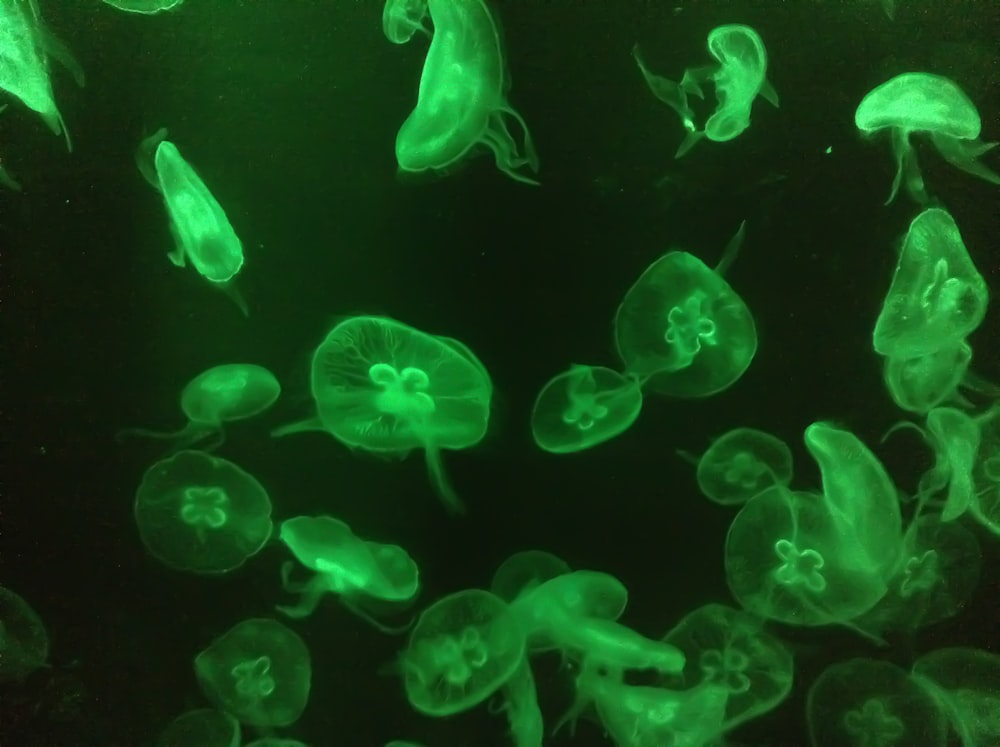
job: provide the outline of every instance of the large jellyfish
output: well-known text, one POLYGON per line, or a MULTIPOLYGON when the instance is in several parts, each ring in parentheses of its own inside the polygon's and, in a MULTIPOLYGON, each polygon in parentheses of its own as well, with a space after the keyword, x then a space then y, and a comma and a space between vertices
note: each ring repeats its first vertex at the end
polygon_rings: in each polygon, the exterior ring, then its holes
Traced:
POLYGON ((741 505, 758 493, 774 485, 789 485, 792 477, 792 454, 787 444, 772 434, 754 428, 742 427, 730 430, 715 440, 696 462, 697 466, 696 478, 701 492, 710 500, 721 505, 741 505))

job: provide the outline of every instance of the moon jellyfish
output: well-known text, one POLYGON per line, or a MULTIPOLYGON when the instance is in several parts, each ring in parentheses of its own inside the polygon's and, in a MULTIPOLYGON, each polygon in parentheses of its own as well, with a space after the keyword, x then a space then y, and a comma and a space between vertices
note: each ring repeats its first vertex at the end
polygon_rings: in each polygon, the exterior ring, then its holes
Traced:
POLYGON ((545 451, 561 454, 584 450, 615 437, 629 428, 639 415, 642 404, 642 395, 638 382, 607 368, 599 366, 572 365, 569 370, 556 376, 545 385, 535 400, 531 420, 532 431, 536 444, 545 451))
POLYGON ((434 33, 421 75, 417 105, 401 126, 396 139, 396 156, 400 169, 405 172, 440 171, 458 163, 480 144, 493 152, 497 167, 512 179, 537 186, 538 181, 519 172, 525 167, 537 174, 539 162, 527 125, 519 113, 506 101, 510 85, 501 38, 496 22, 485 0, 426 0, 434 28, 434 33), (505 117, 514 119, 524 134, 523 146, 517 145, 509 131, 505 117))
POLYGON ((508 557, 497 569, 491 582, 490 591, 504 601, 510 603, 522 595, 531 591, 538 586, 556 577, 571 573, 571 568, 565 561, 549 552, 537 550, 530 550, 517 552, 508 557))
POLYGON ((744 427, 731 430, 714 441, 709 448, 697 461, 697 482, 702 493, 710 500, 721 505, 740 505, 767 488, 776 485, 788 486, 792 477, 792 456, 788 445, 779 438, 758 429, 744 427))
POLYGON ((973 263, 952 216, 942 208, 931 208, 920 213, 911 223, 904 241, 890 287, 873 331, 873 345, 876 352, 885 356, 910 359, 955 346, 971 334, 984 320, 988 298, 988 290, 985 282, 973 263))
POLYGON ((855 124, 864 135, 871 136, 882 130, 889 130, 896 167, 896 172, 887 204, 893 201, 901 184, 915 201, 925 205, 929 200, 910 138, 912 133, 928 133, 935 148, 953 165, 973 175, 995 184, 1000 184, 1000 176, 976 160, 997 144, 980 142, 981 120, 977 108, 956 83, 945 77, 927 73, 905 73, 895 77, 866 94, 855 112, 855 124))
POLYGON ((330 593, 338 595, 347 608, 384 632, 396 632, 373 619, 363 608, 367 599, 402 606, 414 600, 420 590, 417 565, 405 550, 398 546, 363 540, 355 536, 347 524, 330 516, 309 517, 301 516, 283 521, 280 531, 280 539, 292 552, 301 564, 316 573, 308 582, 292 584, 288 578, 290 563, 283 567, 285 590, 302 594, 300 602, 294 607, 280 606, 278 610, 293 618, 305 617, 314 611, 323 595, 330 593))
POLYGON ((280 396, 281 385, 268 369, 252 364, 224 364, 203 371, 185 385, 180 396, 180 408, 189 421, 180 431, 160 432, 146 429, 132 428, 121 431, 117 436, 138 436, 174 440, 174 448, 187 448, 213 436, 213 441, 202 448, 209 450, 222 444, 225 436, 223 428, 225 423, 251 418, 269 409, 280 396))
POLYGON ((247 306, 234 281, 244 266, 243 247, 222 207, 194 169, 184 159, 175 145, 166 140, 168 130, 164 128, 142 142, 136 154, 136 160, 142 174, 163 196, 176 246, 167 256, 174 266, 183 268, 189 260, 200 276, 230 297, 244 315, 248 314, 247 306))
POLYGON ((243 724, 260 727, 279 727, 291 725, 298 720, 305 708, 311 685, 311 662, 309 652, 301 638, 279 622, 264 617, 243 620, 214 641, 194 659, 194 669, 203 693, 215 706, 237 718, 243 724))
POLYGON ((131 13, 151 15, 176 8, 183 4, 184 0, 103 0, 104 3, 119 10, 131 13))
POLYGON ((446 478, 440 454, 441 449, 464 449, 475 445, 486 435, 493 386, 484 366, 465 345, 449 338, 431 335, 389 318, 357 315, 335 325, 315 352, 312 360, 311 387, 318 416, 274 430, 273 436, 312 430, 324 430, 349 447, 401 459, 414 449, 423 448, 430 480, 447 508, 454 513, 465 511, 462 503, 446 478))
POLYGON ((924 414, 955 396, 959 387, 965 379, 972 359, 972 349, 966 342, 961 341, 929 353, 910 358, 896 357, 887 357, 883 371, 883 380, 892 399, 900 408, 912 412, 924 414))
POLYGON ((68 150, 72 151, 71 139, 62 116, 55 103, 47 59, 51 57, 66 66, 79 86, 85 85, 83 71, 70 52, 45 26, 36 0, 3 0, 0 4, 0 88, 21 101, 30 109, 38 113, 55 135, 64 134, 68 150))
POLYGON ((713 271, 694 255, 681 251, 670 251, 650 265, 625 295, 615 317, 615 341, 619 356, 625 364, 625 374, 638 379, 643 387, 662 394, 680 397, 703 397, 723 391, 737 381, 750 365, 757 348, 756 328, 748 307, 723 278, 723 274, 735 258, 742 244, 745 222, 728 244, 719 263, 713 271))
POLYGON ((463 712, 486 700, 510 678, 522 663, 525 653, 525 636, 508 613, 506 603, 484 590, 471 589, 454 593, 440 599, 422 613, 411 633, 408 646, 400 661, 407 698, 412 707, 425 715, 443 717, 463 712))
POLYGON ((932 697, 902 669, 888 662, 856 658, 831 665, 815 680, 808 692, 806 709, 811 742, 814 747, 941 747, 947 744, 947 723, 940 708, 932 697))
POLYGON ((49 653, 49 638, 41 618, 22 597, 9 589, 0 585, 0 682, 21 680, 37 669, 46 665, 49 653))
POLYGON ((158 736, 154 747, 239 747, 241 743, 241 732, 239 722, 227 713, 212 709, 203 708, 186 712, 176 717, 158 736))
POLYGON ((427 0, 386 0, 383 12, 383 31, 387 39, 395 44, 403 44, 409 41, 416 32, 421 32, 432 38, 432 32, 427 28, 426 21, 428 14, 427 0))
POLYGON ((232 462, 197 451, 182 451, 173 456, 155 463, 145 473, 136 494, 134 511, 141 539, 151 554, 166 565, 176 570, 204 573, 224 573, 240 566, 264 546, 272 533, 271 504, 267 493, 257 480, 232 462))
POLYGON ((933 698, 942 708, 964 747, 992 747, 1000 742, 1000 656, 981 649, 954 647, 936 650, 922 656, 913 665, 912 676, 933 698))

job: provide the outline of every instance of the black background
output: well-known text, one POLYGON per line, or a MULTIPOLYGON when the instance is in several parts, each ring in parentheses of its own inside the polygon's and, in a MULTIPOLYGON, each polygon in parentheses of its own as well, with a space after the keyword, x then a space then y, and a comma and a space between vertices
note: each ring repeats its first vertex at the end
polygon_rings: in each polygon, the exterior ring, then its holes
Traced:
MULTIPOLYGON (((162 454, 162 443, 113 441, 121 426, 181 427, 176 397, 189 377, 218 362, 251 361, 272 368, 286 388, 282 398, 266 416, 232 428, 220 454, 248 468, 271 492, 276 518, 330 512, 346 520, 360 536, 402 544, 421 565, 424 604, 461 587, 487 586, 494 569, 512 551, 537 547, 622 578, 632 594, 623 622, 657 638, 692 608, 711 601, 731 603, 722 568, 722 543, 733 514, 698 495, 692 468, 674 450, 703 451, 712 437, 741 424, 770 430, 793 445, 799 487, 818 486, 818 473, 801 446, 801 432, 812 420, 835 419, 872 444, 903 491, 911 491, 933 456, 910 435, 878 447, 880 434, 901 416, 884 391, 870 333, 894 266, 900 238, 919 208, 904 196, 883 207, 894 171, 887 140, 863 141, 853 127, 853 111, 866 91, 901 71, 924 70, 953 77, 981 108, 985 140, 1000 138, 1000 5, 985 1, 901 2, 895 22, 866 0, 733 1, 545 0, 499 2, 513 84, 509 99, 527 120, 542 160, 540 189, 514 183, 482 155, 438 181, 398 178, 393 153, 394 134, 413 105, 426 39, 395 47, 381 35, 381 3, 338 0, 189 0, 179 13, 131 17, 93 0, 42 0, 44 16, 88 73, 84 90, 54 67, 56 97, 74 140, 73 154, 18 102, 0 116, 0 159, 24 185, 24 193, 0 192, 4 377, 1 582, 24 596, 45 620, 52 640, 52 667, 0 690, 0 744, 139 746, 183 710, 203 704, 190 664, 195 654, 232 625, 287 600, 277 574, 287 551, 271 545, 238 571, 215 579, 173 572, 146 555, 134 528, 131 499, 144 469, 162 454), (578 455, 555 457, 535 448, 527 422, 533 399, 545 380, 574 362, 615 366, 610 320, 625 291, 651 261, 670 248, 688 249, 712 266, 742 219, 748 220, 746 243, 726 278, 754 312, 761 344, 750 370, 732 389, 703 401, 648 399, 637 424, 617 440, 578 455), (491 434, 474 450, 445 454, 446 468, 470 509, 467 518, 447 518, 428 484, 420 453, 398 463, 358 457, 321 434, 270 440, 269 428, 309 415, 308 356, 336 318, 358 312, 384 314, 467 343, 487 365, 496 389, 491 434), (735 22, 753 25, 766 43, 780 110, 758 100, 750 129, 729 144, 701 143, 679 162, 672 158, 682 133, 675 114, 651 96, 629 53, 638 41, 652 70, 676 79, 684 67, 709 63, 704 41, 712 26, 735 22), (171 241, 161 199, 141 178, 132 159, 140 138, 163 126, 222 203, 245 246, 247 261, 239 282, 252 311, 244 320, 229 299, 166 260, 171 241)), ((313 653, 313 690, 304 718, 285 733, 316 745, 377 745, 403 736, 437 747, 507 745, 506 723, 483 708, 438 721, 411 712, 398 679, 378 672, 405 643, 375 631, 330 599, 296 628, 313 653)), ((907 665, 914 653, 953 643, 997 648, 998 542, 982 533, 987 558, 979 594, 960 616, 886 652, 837 630, 783 630, 797 656, 796 688, 779 709, 733 734, 736 745, 802 745, 805 739, 804 694, 824 665, 853 655, 876 655, 907 665)), ((953 213, 974 260, 995 293, 1000 287, 1000 190, 953 168, 917 138, 928 189, 953 213)), ((550 725, 571 700, 570 677, 545 656, 534 663, 542 709, 550 725)), ((978 373, 1000 379, 1000 312, 995 304, 972 342, 978 373)), ((562 733, 549 744, 603 745, 600 727, 584 721, 574 741, 562 733)))

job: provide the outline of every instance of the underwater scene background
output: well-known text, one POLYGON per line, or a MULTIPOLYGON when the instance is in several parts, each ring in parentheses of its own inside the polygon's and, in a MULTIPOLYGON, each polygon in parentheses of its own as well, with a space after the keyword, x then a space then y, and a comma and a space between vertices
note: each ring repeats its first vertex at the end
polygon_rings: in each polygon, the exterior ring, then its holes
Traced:
MULTIPOLYGON (((936 456, 912 430, 879 440, 904 414, 887 394, 871 335, 908 226, 922 208, 904 194, 885 206, 894 171, 887 138, 862 139, 852 117, 864 94, 898 73, 926 70, 955 80, 981 111, 984 141, 1000 140, 1000 4, 989 0, 898 0, 894 19, 866 0, 501 0, 490 4, 502 27, 512 105, 526 120, 541 162, 537 188, 505 177, 487 152, 433 178, 400 175, 393 150, 397 130, 414 105, 427 39, 394 46, 382 34, 382 3, 341 0, 193 0, 156 16, 126 14, 95 0, 39 0, 46 23, 87 73, 84 89, 53 65, 53 86, 74 150, 15 99, 0 117, 0 161, 24 189, 0 191, 0 300, 3 354, 3 472, 0 488, 0 584, 22 595, 42 619, 52 644, 47 666, 0 686, 0 745, 149 745, 178 713, 208 705, 193 674, 193 656, 243 618, 271 617, 288 599, 278 570, 290 554, 275 541, 235 571, 213 577, 170 570, 147 553, 136 530, 132 501, 144 471, 169 449, 165 442, 114 439, 126 427, 180 428, 178 393, 195 374, 220 363, 252 362, 272 370, 283 386, 280 400, 262 416, 228 427, 218 454, 244 467, 267 487, 277 520, 300 515, 337 515, 360 536, 401 545, 419 566, 422 591, 407 618, 452 591, 486 587, 499 564, 516 550, 545 549, 575 568, 607 571, 627 585, 630 602, 620 622, 657 640, 694 608, 713 602, 735 606, 722 564, 726 532, 737 511, 701 497, 692 465, 676 452, 702 453, 722 432, 747 425, 775 434, 792 446, 796 487, 819 488, 820 474, 801 441, 806 425, 832 420, 873 449, 902 493, 912 495, 936 456), (671 248, 689 251, 711 268, 745 219, 745 240, 725 278, 752 310, 760 345, 747 373, 724 392, 694 400, 646 395, 640 417, 623 435, 589 450, 557 456, 537 448, 529 425, 534 400, 544 383, 573 362, 618 367, 611 323, 625 293, 649 264, 671 248), (428 480, 421 452, 394 461, 351 452, 324 433, 271 438, 270 430, 311 415, 310 355, 337 321, 355 313, 384 315, 467 344, 487 368, 494 387, 488 436, 475 447, 442 455, 468 514, 448 516, 428 480), (683 133, 675 113, 651 94, 631 54, 637 43, 649 67, 669 77, 710 60, 704 43, 710 29, 729 22, 751 25, 765 42, 780 108, 757 101, 749 129, 728 143, 703 142, 675 160, 683 133), (139 141, 163 126, 210 187, 242 240, 247 261, 238 281, 250 315, 164 256, 174 247, 161 199, 143 180, 133 160, 139 141)), ((329 597, 305 620, 284 621, 306 641, 312 660, 312 687, 304 715, 280 734, 316 746, 376 746, 397 738, 450 747, 511 745, 506 719, 484 705, 448 718, 423 717, 409 706, 396 669, 407 638, 381 633, 329 597)), ((1000 538, 976 526, 984 558, 979 587, 955 617, 878 647, 845 628, 769 625, 794 655, 794 686, 777 708, 727 734, 720 745, 782 747, 807 745, 806 693, 826 666, 861 655, 908 667, 923 653, 951 645, 1000 652, 1000 538)), ((932 204, 948 209, 992 295, 1000 291, 1000 188, 952 167, 921 138, 914 139, 932 204)), ((573 703, 573 673, 555 652, 531 658, 540 707, 548 729, 573 703)), ((972 371, 1000 382, 1000 307, 994 302, 971 338, 972 371)), ((610 745, 598 720, 583 717, 573 735, 564 727, 545 745, 610 745)), ((998 169, 995 151, 981 160, 998 169)))

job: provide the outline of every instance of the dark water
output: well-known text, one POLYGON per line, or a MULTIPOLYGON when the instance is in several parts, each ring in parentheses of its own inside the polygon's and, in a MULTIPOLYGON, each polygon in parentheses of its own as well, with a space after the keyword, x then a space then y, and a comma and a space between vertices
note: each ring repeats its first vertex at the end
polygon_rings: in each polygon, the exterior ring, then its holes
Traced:
MULTIPOLYGON (((893 24, 874 2, 543 0, 499 3, 513 82, 511 99, 530 125, 543 163, 540 189, 508 181, 483 157, 443 180, 412 183, 395 177, 394 134, 413 104, 425 42, 396 47, 381 36, 381 3, 338 0, 190 0, 180 13, 152 18, 123 15, 92 0, 48 0, 42 12, 88 73, 83 91, 55 72, 56 96, 75 142, 73 154, 17 103, 0 117, 0 159, 24 184, 24 194, 0 192, 0 311, 4 364, 1 582, 25 596, 46 621, 52 640, 52 667, 0 692, 0 745, 142 745, 179 712, 204 703, 192 673, 192 656, 233 624, 287 601, 277 577, 283 548, 270 546, 238 572, 215 579, 171 572, 146 555, 133 525, 132 498, 143 470, 162 454, 160 443, 116 445, 113 434, 124 425, 180 426, 176 393, 194 373, 217 363, 245 360, 271 367, 286 388, 282 401, 263 418, 233 429, 221 454, 247 467, 269 488, 277 517, 334 512, 363 536, 400 543, 419 561, 426 603, 458 588, 487 585, 494 569, 511 551, 538 547, 622 578, 632 594, 623 622, 658 637, 688 611, 710 601, 731 603, 722 567, 722 543, 733 514, 699 497, 691 468, 674 450, 701 451, 711 437, 740 424, 771 430, 793 444, 801 486, 817 485, 818 474, 801 446, 801 431, 813 420, 834 418, 872 445, 900 415, 884 391, 869 335, 895 263, 897 241, 919 209, 904 197, 884 208, 893 173, 888 144, 858 139, 852 114, 863 93, 901 71, 926 70, 953 77, 981 108, 985 140, 1000 138, 1000 6, 991 1, 902 1, 893 24), (616 366, 609 325, 620 298, 646 265, 672 246, 688 249, 711 264, 744 218, 748 240, 727 278, 753 311, 761 337, 757 359, 737 386, 705 401, 648 400, 640 419, 626 435, 590 452, 559 458, 535 449, 527 423, 532 401, 544 381, 573 362, 616 366), (495 380, 497 405, 490 436, 479 448, 445 456, 451 478, 470 506, 468 518, 448 519, 428 485, 421 458, 385 463, 355 456, 318 434, 271 441, 268 429, 308 414, 308 356, 335 318, 355 312, 383 313, 468 343, 495 380), (671 158, 681 135, 675 115, 649 94, 629 54, 638 40, 652 69, 669 76, 708 60, 704 39, 714 25, 737 22, 757 28, 768 48, 781 110, 756 102, 750 129, 731 144, 700 144, 680 162, 671 158), (171 242, 161 201, 137 173, 131 156, 140 138, 162 126, 206 179, 246 245, 247 264, 240 281, 252 311, 247 321, 225 297, 165 261, 171 242)), ((296 627, 312 650, 314 676, 310 706, 289 734, 315 745, 376 745, 405 736, 435 747, 506 745, 505 722, 484 709, 437 721, 412 713, 397 679, 378 673, 405 642, 379 634, 331 601, 296 627)), ((978 594, 959 618, 920 633, 914 644, 881 652, 837 630, 785 631, 797 655, 796 690, 776 711, 732 734, 735 743, 780 747, 805 744, 804 692, 824 665, 854 655, 876 655, 906 664, 915 653, 954 643, 998 649, 1000 560, 993 539, 978 594)), ((972 255, 994 292, 1000 289, 1000 189, 956 171, 923 145, 919 152, 929 188, 954 215, 972 255)), ((878 449, 901 488, 910 491, 932 458, 914 439, 878 449)), ((543 713, 551 724, 572 699, 569 676, 544 656, 535 666, 543 713)), ((972 338, 977 372, 1000 378, 1000 305, 972 338)), ((547 744, 603 745, 600 727, 584 721, 574 741, 563 733, 547 744)))

